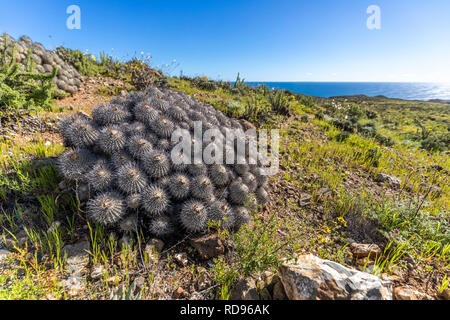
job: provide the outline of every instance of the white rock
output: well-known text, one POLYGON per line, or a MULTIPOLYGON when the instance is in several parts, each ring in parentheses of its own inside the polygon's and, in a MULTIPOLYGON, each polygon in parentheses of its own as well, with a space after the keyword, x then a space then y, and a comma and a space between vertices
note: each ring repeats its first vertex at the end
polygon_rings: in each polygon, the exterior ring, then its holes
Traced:
POLYGON ((6 250, 0 249, 0 262, 1 262, 7 258, 7 257, 10 253, 10 252, 6 250))
POLYGON ((68 264, 67 270, 69 274, 77 275, 84 273, 86 267, 89 263, 89 254, 88 252, 89 248, 89 244, 86 240, 72 245, 66 245, 63 249, 65 254, 67 254, 67 266, 68 264))
POLYGON ((400 287, 396 287, 394 290, 394 296, 396 300, 433 300, 435 299, 427 294, 423 293, 422 293, 408 286, 402 286, 400 287))
POLYGON ((294 262, 285 262, 280 268, 281 279, 287 295, 290 300, 325 300, 329 299, 333 300, 337 299, 354 300, 393 300, 391 280, 383 280, 376 276, 345 267, 335 262, 321 259, 312 255, 304 255, 299 257, 294 262))

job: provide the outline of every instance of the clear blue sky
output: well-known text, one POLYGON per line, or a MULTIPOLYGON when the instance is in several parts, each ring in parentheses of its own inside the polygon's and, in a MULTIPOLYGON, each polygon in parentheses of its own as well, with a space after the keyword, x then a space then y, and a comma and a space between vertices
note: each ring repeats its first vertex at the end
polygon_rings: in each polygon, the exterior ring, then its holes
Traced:
POLYGON ((175 59, 179 65, 172 73, 178 75, 181 69, 187 75, 206 75, 214 79, 233 80, 238 72, 249 81, 399 81, 450 82, 450 0, 444 0, 272 0, 182 1, 160 0, 133 1, 53 0, 0 0, 0 32, 7 32, 16 38, 24 34, 52 49, 61 44, 97 55, 102 51, 123 58, 144 52, 152 55, 153 66, 169 64, 175 59), (67 30, 66 25, 66 8, 73 3, 81 8, 81 30, 67 30), (381 10, 381 30, 370 30, 366 27, 367 9, 371 5, 378 5, 381 10))

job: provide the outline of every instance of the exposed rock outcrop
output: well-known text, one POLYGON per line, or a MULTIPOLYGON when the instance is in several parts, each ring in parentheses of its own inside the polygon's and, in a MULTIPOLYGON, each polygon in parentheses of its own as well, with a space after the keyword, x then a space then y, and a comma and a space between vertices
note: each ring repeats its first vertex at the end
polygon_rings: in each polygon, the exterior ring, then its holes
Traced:
MULTIPOLYGON (((51 73, 54 66, 58 66, 58 72, 54 82, 59 90, 72 94, 78 91, 83 79, 82 75, 72 66, 61 59, 57 53, 46 49, 40 43, 31 41, 31 39, 23 35, 18 41, 9 36, 7 36, 8 47, 6 52, 11 56, 15 47, 16 51, 16 60, 21 66, 21 71, 25 71, 26 60, 29 49, 32 51, 31 58, 35 65, 35 72, 42 74, 45 73, 51 73)), ((0 51, 4 50, 5 46, 5 41, 3 37, 0 37, 0 51)))
POLYGON ((287 262, 282 265, 280 269, 281 277, 282 282, 287 295, 290 300, 392 300, 392 283, 388 280, 383 280, 376 276, 345 267, 335 262, 321 259, 312 255, 304 255, 299 257, 293 262, 287 262))

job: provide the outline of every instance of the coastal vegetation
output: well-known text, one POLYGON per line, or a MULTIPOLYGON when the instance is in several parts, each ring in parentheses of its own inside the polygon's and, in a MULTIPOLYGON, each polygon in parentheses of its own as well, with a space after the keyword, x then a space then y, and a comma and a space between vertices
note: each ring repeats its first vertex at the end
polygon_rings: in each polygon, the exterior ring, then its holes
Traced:
POLYGON ((3 128, 0 132, 0 225, 1 243, 11 254, 0 265, 0 299, 155 299, 186 298, 196 292, 198 298, 228 299, 234 286, 240 279, 252 276, 261 280, 266 272, 276 273, 283 260, 297 253, 309 253, 377 275, 386 275, 395 279, 395 285, 408 285, 433 298, 441 299, 447 290, 450 265, 449 171, 450 129, 449 104, 444 101, 409 101, 379 97, 356 96, 325 98, 307 96, 280 89, 247 85, 239 75, 234 82, 216 81, 203 77, 172 77, 152 68, 149 60, 137 58, 124 63, 102 54, 100 60, 76 50, 57 48, 58 54, 85 76, 99 82, 113 78, 117 87, 103 86, 83 92, 78 105, 68 98, 52 95, 52 78, 56 74, 36 75, 31 69, 24 73, 17 72, 13 56, 3 53, 0 68, 0 114, 3 128), (122 92, 143 89, 151 85, 164 86, 187 94, 213 106, 229 117, 247 121, 257 128, 278 129, 281 136, 279 173, 269 179, 271 202, 253 211, 254 224, 244 226, 234 235, 216 225, 210 225, 226 249, 208 262, 198 258, 198 251, 190 246, 188 237, 160 248, 139 230, 125 239, 86 218, 80 199, 73 190, 60 184, 62 179, 52 160, 67 149, 55 125, 56 119, 75 110, 90 114, 93 106, 83 102, 99 96, 107 101, 122 92), (86 270, 76 286, 68 284, 68 270, 73 261, 66 247, 81 242, 88 242, 87 262, 80 262, 86 270), (375 244, 382 249, 381 255, 356 259, 348 246, 354 242, 375 244), (32 122, 24 114, 27 109, 34 110, 32 122), (21 115, 20 119, 8 116, 11 110, 21 115))

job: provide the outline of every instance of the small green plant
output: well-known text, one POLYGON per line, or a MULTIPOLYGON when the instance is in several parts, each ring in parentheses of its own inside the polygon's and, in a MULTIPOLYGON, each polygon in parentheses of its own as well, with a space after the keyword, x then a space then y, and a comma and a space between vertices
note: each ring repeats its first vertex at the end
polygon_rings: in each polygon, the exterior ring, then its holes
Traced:
POLYGON ((291 113, 290 103, 289 102, 284 95, 282 91, 278 90, 269 93, 267 96, 268 101, 271 107, 271 109, 275 114, 284 115, 290 115, 291 113))
POLYGON ((220 284, 220 290, 217 296, 222 300, 228 300, 230 295, 229 291, 232 284, 239 276, 238 271, 228 264, 226 262, 224 257, 214 258, 214 266, 212 269, 213 276, 216 283, 220 284))
POLYGON ((32 53, 31 50, 28 51, 26 61, 25 71, 21 71, 21 67, 17 60, 17 50, 13 45, 12 49, 12 53, 8 55, 9 43, 9 38, 5 33, 3 36, 5 45, 0 51, 0 119, 26 113, 35 110, 43 109, 50 110, 52 106, 53 98, 56 93, 55 86, 52 80, 57 76, 58 68, 55 66, 50 74, 40 74, 32 72, 34 68, 30 57, 32 53))
POLYGON ((256 96, 253 95, 248 98, 247 99, 242 116, 245 119, 254 124, 258 124, 265 121, 266 120, 268 116, 268 112, 267 107, 263 102, 256 97, 256 96))
POLYGON ((235 81, 233 86, 235 87, 233 88, 241 88, 246 87, 245 80, 240 78, 240 74, 238 73, 235 81))
POLYGON ((96 59, 92 55, 86 54, 78 50, 69 49, 61 46, 56 48, 56 52, 62 60, 71 65, 81 74, 87 76, 94 76, 98 75, 102 73, 103 69, 96 61, 96 59))
POLYGON ((316 104, 314 100, 311 96, 301 96, 298 98, 298 102, 306 107, 310 109, 314 109, 316 108, 316 104))
MULTIPOLYGON (((408 241, 399 245, 395 246, 392 240, 386 247, 383 254, 375 259, 373 269, 371 273, 375 275, 379 276, 384 273, 389 273, 393 271, 397 267, 400 260, 407 251, 407 247, 408 241)), ((370 254, 363 268, 363 272, 367 267, 367 263, 370 258, 370 254)))
POLYGON ((138 90, 144 90, 156 82, 162 76, 158 72, 150 67, 150 60, 146 61, 143 61, 139 59, 135 58, 127 63, 131 71, 131 79, 130 83, 138 90))
POLYGON ((342 132, 341 132, 335 137, 336 141, 341 142, 345 141, 346 140, 350 137, 350 134, 348 132, 344 131, 342 132))
POLYGON ((372 148, 366 151, 365 160, 375 167, 378 167, 379 163, 379 161, 382 155, 378 148, 372 148))
POLYGON ((445 150, 446 146, 445 147, 445 142, 440 139, 437 137, 427 137, 427 138, 421 141, 421 148, 428 151, 441 151, 445 150))
POLYGON ((449 283, 449 281, 447 277, 447 274, 445 274, 445 275, 439 286, 438 292, 441 294, 446 290, 447 290, 449 283))

